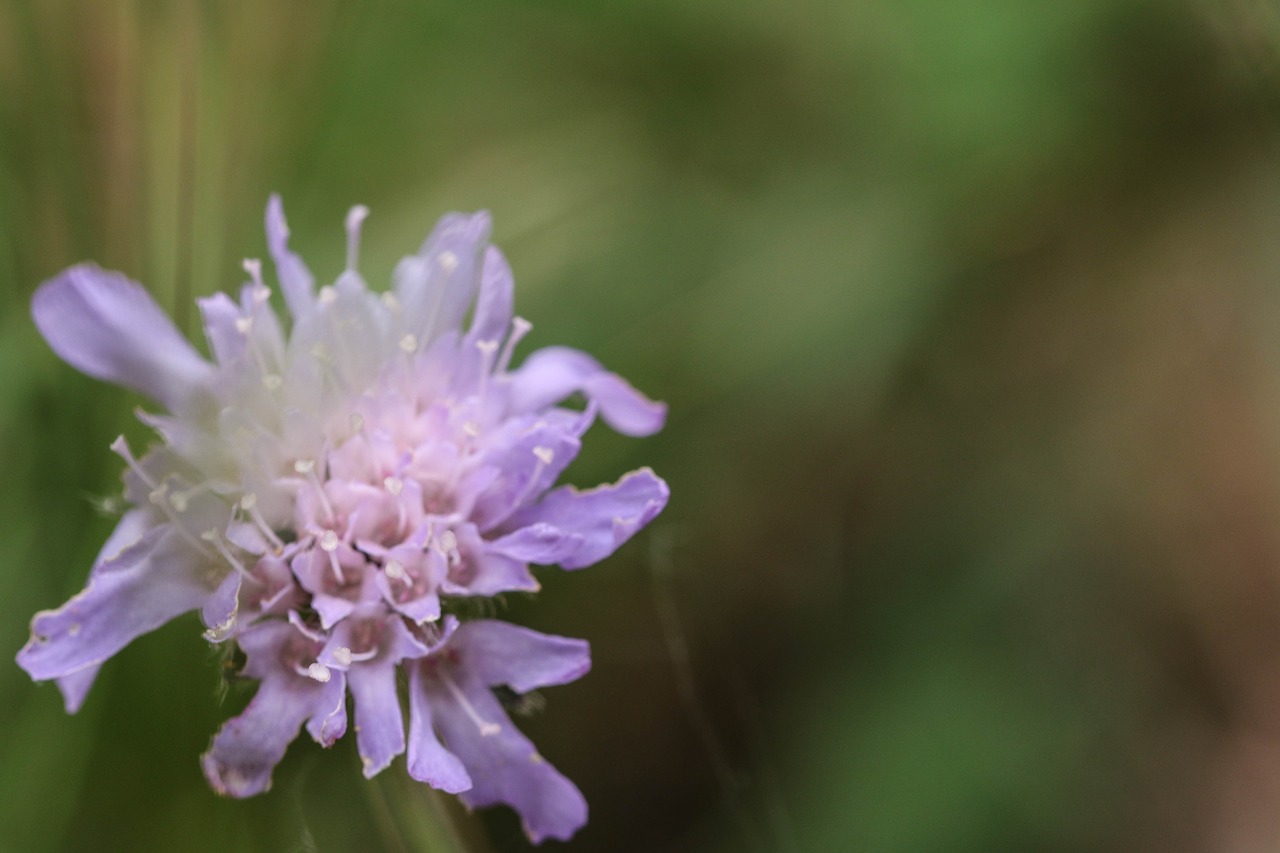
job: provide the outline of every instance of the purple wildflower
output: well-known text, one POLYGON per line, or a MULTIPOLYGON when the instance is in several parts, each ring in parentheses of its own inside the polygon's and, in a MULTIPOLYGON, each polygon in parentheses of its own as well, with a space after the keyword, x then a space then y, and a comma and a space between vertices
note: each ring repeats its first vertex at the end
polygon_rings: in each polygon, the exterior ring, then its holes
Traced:
POLYGON ((312 273, 291 250, 281 203, 272 196, 265 215, 268 243, 291 320, 288 332, 272 307, 259 262, 249 260, 239 302, 222 293, 199 301, 213 362, 201 357, 137 283, 90 265, 75 266, 41 286, 33 300, 34 321, 55 352, 80 371, 142 392, 165 408, 164 414, 139 413, 161 440, 138 459, 121 437, 111 447, 125 460, 125 498, 131 506, 95 561, 86 589, 57 610, 38 613, 17 662, 36 680, 57 680, 69 713, 79 709, 101 664, 138 636, 187 611, 200 610, 210 643, 234 642, 246 654, 245 674, 260 684, 245 712, 223 725, 201 763, 217 792, 245 797, 268 789, 273 769, 301 728, 326 747, 346 732, 346 692, 354 698, 358 746, 366 776, 374 776, 407 748, 410 774, 477 807, 506 802, 520 813, 530 839, 569 838, 586 820, 586 804, 577 788, 545 762, 508 719, 491 688, 502 685, 518 693, 574 680, 590 668, 588 645, 491 620, 464 622, 444 613, 451 599, 539 589, 529 564, 581 568, 603 560, 664 508, 666 484, 646 468, 595 489, 552 488, 597 416, 627 436, 648 436, 661 428, 666 412, 583 352, 543 348, 512 370, 512 352, 531 326, 512 314, 513 286, 509 267, 488 239, 488 215, 446 215, 418 252, 399 263, 391 291, 371 293, 356 269, 363 206, 347 216, 348 265, 333 285, 316 289, 312 273), (408 740, 397 690, 396 668, 407 671, 410 689, 408 740), (575 392, 588 401, 582 411, 560 407, 575 392))

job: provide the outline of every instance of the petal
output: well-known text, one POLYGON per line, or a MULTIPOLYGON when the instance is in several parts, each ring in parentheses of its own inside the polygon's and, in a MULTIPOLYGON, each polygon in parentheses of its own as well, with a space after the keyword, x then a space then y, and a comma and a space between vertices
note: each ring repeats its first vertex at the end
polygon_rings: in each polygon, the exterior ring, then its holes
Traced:
POLYGON ((291 314, 296 319, 310 313, 314 300, 314 280, 310 271, 300 257, 288 249, 288 242, 290 234, 285 217, 282 202, 278 194, 271 194, 266 208, 265 225, 269 251, 274 261, 284 298, 291 314))
POLYGON ((88 587, 57 610, 40 612, 32 621, 32 638, 18 654, 18 663, 36 680, 61 678, 105 661, 134 639, 185 612, 199 608, 211 592, 206 583, 203 561, 169 524, 149 531, 142 539, 92 573, 88 587))
POLYGON ((449 568, 449 574, 441 588, 446 594, 476 596, 489 596, 510 591, 537 591, 541 587, 524 562, 491 551, 485 541, 479 537, 474 526, 467 524, 456 528, 460 560, 449 568))
MULTIPOLYGON (((603 486, 587 491, 579 491, 570 486, 562 487, 551 492, 538 504, 515 515, 507 522, 506 527, 522 527, 530 525, 543 525, 560 530, 566 536, 577 536, 581 542, 572 553, 558 561, 564 569, 576 569, 591 565, 607 557, 663 510, 669 497, 668 485, 647 467, 625 475, 617 484, 603 486)), ((517 533, 496 541, 492 547, 499 550, 507 540, 518 545, 535 534, 517 533)))
POLYGON ((520 694, 542 687, 569 683, 586 674, 591 664, 589 645, 586 641, 545 634, 497 620, 477 620, 464 623, 458 629, 451 645, 459 654, 464 666, 485 684, 491 686, 506 685, 520 694))
POLYGON ((231 636, 236 626, 239 610, 239 601, 242 577, 238 572, 232 572, 222 581, 214 592, 205 599, 202 608, 202 619, 207 629, 204 634, 205 639, 211 642, 222 642, 231 636))
POLYGON ((506 335, 512 320, 514 295, 514 283, 509 265, 500 250, 492 246, 485 248, 480 285, 471 326, 466 337, 467 345, 473 345, 475 341, 500 340, 506 335))
POLYGON ((550 347, 533 352, 511 376, 509 404, 513 413, 533 412, 556 403, 578 391, 598 404, 602 418, 618 432, 630 436, 646 436, 658 432, 665 422, 666 404, 650 400, 617 375, 606 371, 595 359, 583 352, 563 347, 550 347))
POLYGON ((283 757, 289 744, 295 739, 304 720, 320 718, 331 703, 333 695, 342 696, 344 676, 336 672, 329 683, 320 685, 300 677, 281 676, 264 679, 253 699, 242 714, 226 722, 214 738, 209 749, 201 758, 201 766, 212 788, 219 794, 235 797, 248 797, 270 789, 272 771, 283 757))
POLYGON ((449 793, 457 793, 471 787, 471 778, 459 759, 442 746, 433 727, 431 704, 425 688, 423 675, 424 667, 431 666, 435 663, 425 661, 410 668, 410 722, 408 748, 408 772, 412 778, 449 793))
POLYGON ((206 336, 211 350, 218 364, 225 366, 233 362, 245 352, 247 336, 238 329, 237 320, 244 320, 239 307, 227 294, 221 292, 196 300, 201 314, 206 336))
POLYGON ((32 316, 43 337, 60 357, 84 373, 139 391, 174 411, 196 387, 211 377, 212 367, 190 345, 143 287, 117 272, 108 272, 88 263, 72 267, 40 286, 32 300, 32 316))
POLYGON ((347 723, 344 681, 345 676, 339 675, 327 685, 320 695, 322 700, 317 702, 313 708, 313 712, 306 724, 307 731, 317 743, 326 748, 330 747, 345 734, 347 723))
POLYGON ((127 548, 137 543, 156 523, 155 516, 150 507, 130 509, 122 515, 116 527, 103 545, 94 561, 94 572, 102 565, 118 556, 127 548))
POLYGON ((355 712, 357 740, 365 777, 370 779, 389 765, 394 758, 405 750, 404 723, 396 689, 395 664, 389 660, 381 660, 370 664, 353 666, 348 674, 348 684, 355 701, 355 712))
POLYGON ((553 565, 569 559, 583 547, 585 540, 581 534, 567 532, 551 524, 537 522, 489 543, 489 550, 517 560, 543 565, 553 565))
POLYGON ((578 788, 545 760, 511 722, 490 690, 473 677, 454 683, 453 689, 439 681, 427 680, 427 692, 432 704, 435 726, 450 751, 459 758, 471 777, 474 786, 459 794, 464 803, 473 808, 500 803, 508 804, 519 813, 526 835, 536 844, 549 837, 567 841, 587 820, 587 804, 578 788), (464 706, 458 695, 463 696, 470 707, 464 706), (476 717, 487 725, 482 731, 476 717))
POLYGON ((69 714, 75 714, 82 705, 99 672, 101 665, 93 665, 56 680, 57 685, 64 697, 65 710, 69 714))
POLYGON ((481 531, 487 531, 500 524, 520 507, 533 503, 540 495, 553 485, 581 448, 576 418, 547 417, 527 426, 520 418, 509 420, 512 435, 508 441, 502 436, 487 450, 482 465, 497 469, 498 475, 476 499, 470 517, 481 531))
POLYGON ((457 329, 476 292, 477 269, 490 232, 490 219, 486 212, 470 215, 452 213, 441 219, 416 256, 405 258, 395 270, 395 294, 401 306, 406 330, 415 335, 422 344, 430 342, 443 332, 457 329))

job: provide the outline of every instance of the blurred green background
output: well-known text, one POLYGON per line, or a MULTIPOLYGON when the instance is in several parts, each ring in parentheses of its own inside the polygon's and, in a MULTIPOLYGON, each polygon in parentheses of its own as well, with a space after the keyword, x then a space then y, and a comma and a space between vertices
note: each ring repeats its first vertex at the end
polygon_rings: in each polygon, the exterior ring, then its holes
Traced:
MULTIPOLYGON (((1280 851, 1280 7, 1272 0, 1082 0, 1052 4, 975 0, 341 3, 0 2, 0 650, 8 661, 26 639, 29 616, 77 592, 112 521, 100 504, 118 488, 119 463, 106 446, 121 431, 142 443, 132 398, 61 365, 34 332, 26 306, 37 284, 73 262, 90 258, 142 280, 192 331, 195 296, 239 284, 241 258, 266 254, 260 224, 268 192, 282 192, 298 250, 322 279, 342 269, 346 208, 370 205, 361 267, 379 286, 445 210, 487 208, 516 273, 518 311, 535 323, 527 348, 559 342, 586 349, 672 408, 666 432, 639 442, 594 430, 569 479, 589 485, 649 463, 672 484, 668 511, 609 562, 572 577, 546 569, 540 598, 508 602, 510 619, 593 642, 595 671, 554 691, 522 727, 587 794, 592 821, 567 848, 586 851, 1280 851)), ((293 745, 269 795, 239 803, 209 793, 196 758, 246 694, 218 697, 218 667, 191 616, 137 642, 106 667, 83 711, 67 718, 55 689, 0 665, 0 851, 370 851, 527 849, 513 814, 498 808, 474 817, 406 782, 403 760, 368 784, 350 742, 327 754, 304 738, 293 745)))

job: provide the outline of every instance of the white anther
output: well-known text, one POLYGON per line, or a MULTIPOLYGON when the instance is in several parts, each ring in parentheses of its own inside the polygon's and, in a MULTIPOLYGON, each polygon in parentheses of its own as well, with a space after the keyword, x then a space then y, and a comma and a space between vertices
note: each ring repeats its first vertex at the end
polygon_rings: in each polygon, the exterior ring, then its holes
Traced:
POLYGON ((504 373, 509 365, 517 345, 520 341, 532 328, 532 324, 524 318, 516 316, 512 322, 512 329, 508 336, 502 352, 493 371, 498 374, 504 373))
POLYGON ((352 650, 346 647, 337 647, 333 653, 333 658, 339 665, 348 666, 352 663, 352 650))
POLYGON ((347 270, 354 271, 357 265, 361 225, 369 213, 369 209, 363 205, 357 205, 352 207, 347 216, 345 222, 348 238, 347 270))
POLYGON ((242 509, 247 512, 251 511, 255 508, 257 501, 256 493, 247 493, 242 496, 239 503, 242 509))
POLYGON ((164 506, 167 496, 167 484, 161 484, 160 486, 149 493, 148 498, 153 505, 160 506, 164 506))
POLYGON ((262 376, 262 383, 265 388, 270 391, 274 391, 280 388, 283 383, 283 379, 279 374, 269 373, 262 376))
POLYGON ((554 459, 554 453, 551 449, 544 446, 535 446, 532 451, 535 457, 544 465, 550 465, 554 459))
POLYGON ((406 578, 407 574, 402 564, 393 559, 387 561, 384 567, 384 571, 387 577, 396 580, 402 580, 406 578))
POLYGON ((385 307, 392 311, 399 311, 401 307, 397 297, 393 291, 387 291, 382 293, 380 298, 385 307))
POLYGON ((328 349, 323 342, 316 342, 311 348, 309 352, 312 357, 319 361, 326 363, 330 361, 331 357, 328 349))
POLYGON ((243 268, 250 276, 254 284, 258 287, 263 287, 261 273, 261 261, 257 259, 249 259, 245 258, 242 263, 243 268))
POLYGON ((186 511, 189 505, 189 495, 184 492, 173 492, 170 496, 170 503, 177 512, 182 513, 186 511))
POLYGON ((261 305, 269 301, 271 294, 271 289, 259 283, 252 292, 252 298, 256 304, 261 305))
POLYGON ((218 541, 218 533, 216 529, 210 529, 200 533, 200 538, 208 542, 213 543, 218 541))
POLYGON ((408 354, 416 352, 418 345, 418 339, 411 333, 406 333, 400 340, 398 345, 400 350, 408 354))
POLYGON ((317 661, 309 665, 306 670, 306 675, 318 682, 323 683, 327 683, 331 677, 330 669, 317 661))
POLYGON ((441 549, 445 551, 452 551, 457 549, 457 538, 452 530, 446 530, 440 534, 439 540, 441 549))
POLYGON ((476 342, 475 346, 480 352, 486 356, 492 355, 498 349, 498 342, 495 340, 481 340, 476 342))
POLYGON ((300 459, 295 462, 293 467, 296 473, 304 475, 309 474, 314 470, 315 464, 314 460, 308 459, 300 459))
POLYGON ((459 266, 459 260, 456 254, 451 251, 447 250, 441 252, 438 258, 438 262, 441 268, 447 273, 451 273, 459 266))
POLYGON ((467 421, 462 425, 462 429, 465 434, 473 438, 479 436, 480 432, 480 428, 475 422, 467 421))
POLYGON ((253 318, 250 316, 236 316, 234 323, 236 328, 239 333, 243 335, 247 335, 251 333, 253 326, 253 318))
POLYGON ((337 300, 338 294, 334 287, 330 285, 325 285, 320 290, 318 294, 318 300, 321 305, 326 306, 333 304, 337 300))
POLYGON ((403 488, 403 481, 393 476, 389 476, 383 479, 383 484, 385 488, 391 495, 396 496, 400 495, 403 488))
POLYGON ((320 539, 319 545, 321 549, 326 552, 331 553, 335 552, 339 544, 339 538, 336 532, 332 530, 325 530, 320 539))

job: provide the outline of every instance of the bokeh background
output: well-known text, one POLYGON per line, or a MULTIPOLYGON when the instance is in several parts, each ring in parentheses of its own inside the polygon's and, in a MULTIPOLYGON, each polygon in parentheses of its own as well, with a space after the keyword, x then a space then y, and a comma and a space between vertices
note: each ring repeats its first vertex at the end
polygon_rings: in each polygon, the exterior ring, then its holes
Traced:
MULTIPOLYGON (((120 431, 144 444, 132 398, 61 365, 36 336, 26 308, 36 284, 86 258, 139 278, 193 331, 193 297, 239 284, 241 258, 266 254, 260 224, 268 192, 283 193, 297 248, 321 278, 341 271, 345 209, 370 205, 361 267, 379 283, 446 210, 488 208, 516 274, 518 311, 535 323, 528 347, 560 342, 588 350, 672 408, 666 432, 639 442, 594 430, 569 479, 589 485, 649 463, 673 486, 667 513, 610 561, 573 577, 544 570, 542 596, 505 603, 510 619, 593 642, 595 671, 554 691, 521 726, 588 795, 592 821, 566 849, 589 851, 1231 851, 1280 851, 1280 9, 1273 0, 1079 0, 1045 5, 1004 0, 652 0, 645 2, 2 2, 0 22, 0 655, 7 662, 26 639, 29 616, 77 592, 107 531, 121 465, 106 447, 120 431)), ((193 615, 135 643, 108 666, 80 714, 67 718, 55 689, 0 664, 0 851, 504 851, 528 849, 512 813, 499 809, 472 816, 406 782, 402 760, 369 784, 349 742, 327 754, 304 738, 294 744, 268 796, 233 803, 208 792, 196 758, 247 694, 219 692, 219 670, 193 615)))

